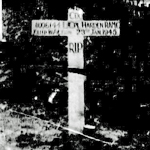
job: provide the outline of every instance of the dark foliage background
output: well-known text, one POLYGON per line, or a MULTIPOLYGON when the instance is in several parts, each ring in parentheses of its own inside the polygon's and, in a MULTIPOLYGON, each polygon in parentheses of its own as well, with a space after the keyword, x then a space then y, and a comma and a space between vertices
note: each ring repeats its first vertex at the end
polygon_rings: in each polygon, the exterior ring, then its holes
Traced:
POLYGON ((84 3, 71 1, 67 3, 59 2, 59 7, 57 1, 52 3, 48 1, 17 1, 9 2, 11 1, 3 0, 3 32, 4 30, 3 36, 7 42, 0 45, 2 50, 1 59, 1 67, 5 70, 9 69, 10 71, 8 79, 1 83, 1 86, 5 86, 16 87, 14 96, 16 96, 19 90, 22 95, 28 95, 29 102, 32 96, 39 94, 42 99, 47 99, 48 94, 52 92, 54 88, 59 88, 61 92, 67 93, 67 79, 67 50, 65 47, 67 43, 67 38, 63 37, 59 38, 43 37, 35 37, 31 35, 31 21, 34 19, 50 19, 67 20, 67 10, 75 4, 80 7, 85 11, 84 20, 119 19, 121 23, 121 33, 120 37, 85 37, 85 72, 88 79, 86 82, 86 105, 90 107, 90 114, 96 114, 103 113, 104 118, 108 118, 109 114, 110 114, 118 120, 118 112, 120 112, 125 120, 130 120, 140 112, 140 103, 149 103, 149 87, 150 83, 149 78, 149 60, 150 40, 148 35, 150 31, 149 26, 149 17, 150 7, 140 7, 121 1, 100 1, 102 2, 95 1, 84 3), (45 93, 41 92, 42 89, 45 89, 45 93), (94 102, 90 100, 94 98, 94 102))

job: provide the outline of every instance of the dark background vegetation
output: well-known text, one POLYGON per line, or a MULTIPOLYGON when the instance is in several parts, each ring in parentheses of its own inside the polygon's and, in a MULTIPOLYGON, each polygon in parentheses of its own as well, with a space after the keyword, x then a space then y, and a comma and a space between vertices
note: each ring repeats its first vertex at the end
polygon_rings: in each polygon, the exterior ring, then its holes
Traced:
MULTIPOLYGON (((84 3, 71 1, 66 3, 62 1, 61 2, 55 1, 53 2, 45 0, 41 1, 37 1, 33 0, 29 2, 24 0, 15 0, 13 1, 3 0, 3 32, 4 30, 3 36, 7 41, 4 43, 0 43, 2 53, 0 54, 1 60, 1 66, 4 71, 11 70, 6 81, 1 83, 2 98, 8 97, 12 102, 17 101, 26 102, 30 102, 33 97, 37 95, 43 100, 47 100, 49 94, 56 88, 60 89, 61 93, 58 98, 60 105, 62 104, 60 100, 62 97, 65 102, 65 106, 67 106, 67 79, 67 50, 65 47, 67 43, 67 37, 35 37, 31 35, 31 21, 34 19, 48 19, 67 20, 67 14, 68 8, 76 5, 85 11, 84 20, 110 20, 119 19, 121 23, 120 29, 121 33, 119 37, 86 37, 84 41, 85 45, 84 51, 85 55, 85 73, 87 76, 85 97, 85 102, 91 115, 93 115, 93 119, 98 115, 102 115, 104 121, 108 121, 112 125, 121 125, 125 125, 129 128, 134 128, 136 123, 138 122, 138 127, 144 129, 149 127, 149 123, 145 120, 149 119, 149 110, 148 106, 150 98, 149 92, 150 82, 149 72, 150 66, 150 40, 149 36, 150 30, 149 26, 150 12, 150 7, 139 7, 128 2, 108 0, 107 1, 91 1, 84 3), (146 104, 147 108, 141 108, 140 104, 146 104), (141 120, 146 122, 141 127, 141 120), (140 122, 136 117, 140 114, 140 122), (9 90, 10 94, 6 94, 9 90), (21 99, 20 95, 24 95, 21 99), (7 86, 7 91, 5 90, 7 86)), ((2 73, 1 76, 3 76, 5 72, 2 73)))

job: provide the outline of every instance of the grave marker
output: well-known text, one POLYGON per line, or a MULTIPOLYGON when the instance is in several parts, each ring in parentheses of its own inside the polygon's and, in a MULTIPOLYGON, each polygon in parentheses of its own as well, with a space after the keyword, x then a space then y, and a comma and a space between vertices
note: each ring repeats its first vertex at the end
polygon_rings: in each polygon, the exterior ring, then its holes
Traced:
MULTIPOLYGON (((84 52, 83 54, 84 46, 83 42, 84 40, 84 36, 119 36, 120 34, 120 21, 118 20, 103 20, 99 21, 95 20, 89 21, 84 21, 83 18, 83 13, 82 9, 76 7, 73 9, 69 8, 68 13, 68 19, 67 21, 55 20, 32 20, 32 35, 39 36, 68 36, 68 46, 67 44, 68 52, 68 68, 70 68, 70 70, 74 68, 79 69, 84 69, 84 52)), ((84 123, 85 122, 84 117, 84 83, 87 77, 81 74, 68 71, 68 94, 69 92, 68 101, 68 106, 69 126, 70 128, 81 132, 83 131, 84 123)))

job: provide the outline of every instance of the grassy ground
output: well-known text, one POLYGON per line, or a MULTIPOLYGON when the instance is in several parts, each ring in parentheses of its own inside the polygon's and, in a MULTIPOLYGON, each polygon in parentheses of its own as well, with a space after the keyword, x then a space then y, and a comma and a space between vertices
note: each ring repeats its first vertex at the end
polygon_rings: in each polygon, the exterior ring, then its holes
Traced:
POLYGON ((107 149, 114 150, 112 149, 124 150, 141 149, 148 150, 150 147, 150 143, 149 145, 150 140, 149 136, 150 132, 146 131, 142 133, 137 133, 134 137, 136 142, 132 143, 132 145, 122 146, 119 142, 120 137, 124 137, 126 133, 125 131, 110 128, 105 124, 100 123, 98 118, 94 121, 98 124, 94 133, 92 136, 94 136, 102 140, 102 142, 97 142, 93 140, 87 138, 80 135, 68 135, 67 132, 58 126, 56 126, 53 124, 67 126, 67 116, 61 116, 56 119, 55 114, 51 114, 47 114, 41 102, 36 101, 31 104, 11 104, 4 100, 0 104, 0 150, 50 150, 48 149, 55 150, 62 150, 66 149, 73 150, 101 149, 105 150, 107 149), (112 143, 116 143, 116 145, 110 145, 106 143, 103 143, 103 141, 107 142, 112 143), (22 113, 16 113, 20 111, 22 113), (27 114, 29 115, 24 115, 23 113, 27 114))

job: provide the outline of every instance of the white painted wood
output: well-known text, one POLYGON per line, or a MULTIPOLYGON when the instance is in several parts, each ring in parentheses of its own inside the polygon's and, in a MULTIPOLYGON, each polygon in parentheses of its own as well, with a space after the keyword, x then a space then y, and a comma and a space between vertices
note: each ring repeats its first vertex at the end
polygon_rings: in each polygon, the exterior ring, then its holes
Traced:
MULTIPOLYGON (((68 48, 68 68, 71 69, 84 69, 84 47, 83 43, 84 39, 84 36, 119 36, 120 34, 120 21, 118 20, 110 20, 112 21, 106 20, 98 20, 84 21, 83 19, 83 15, 84 13, 82 9, 76 7, 73 9, 68 9, 68 19, 67 21, 57 20, 32 20, 32 35, 39 36, 68 36, 68 43, 66 47, 68 48)), ((68 118, 69 116, 68 122, 69 128, 80 132, 83 132, 84 125, 85 123, 84 112, 84 83, 86 79, 85 75, 76 72, 76 73, 69 71, 68 74, 68 118)))
POLYGON ((0 41, 2 41, 2 24, 3 26, 2 17, 2 0, 0 0, 0 41))

